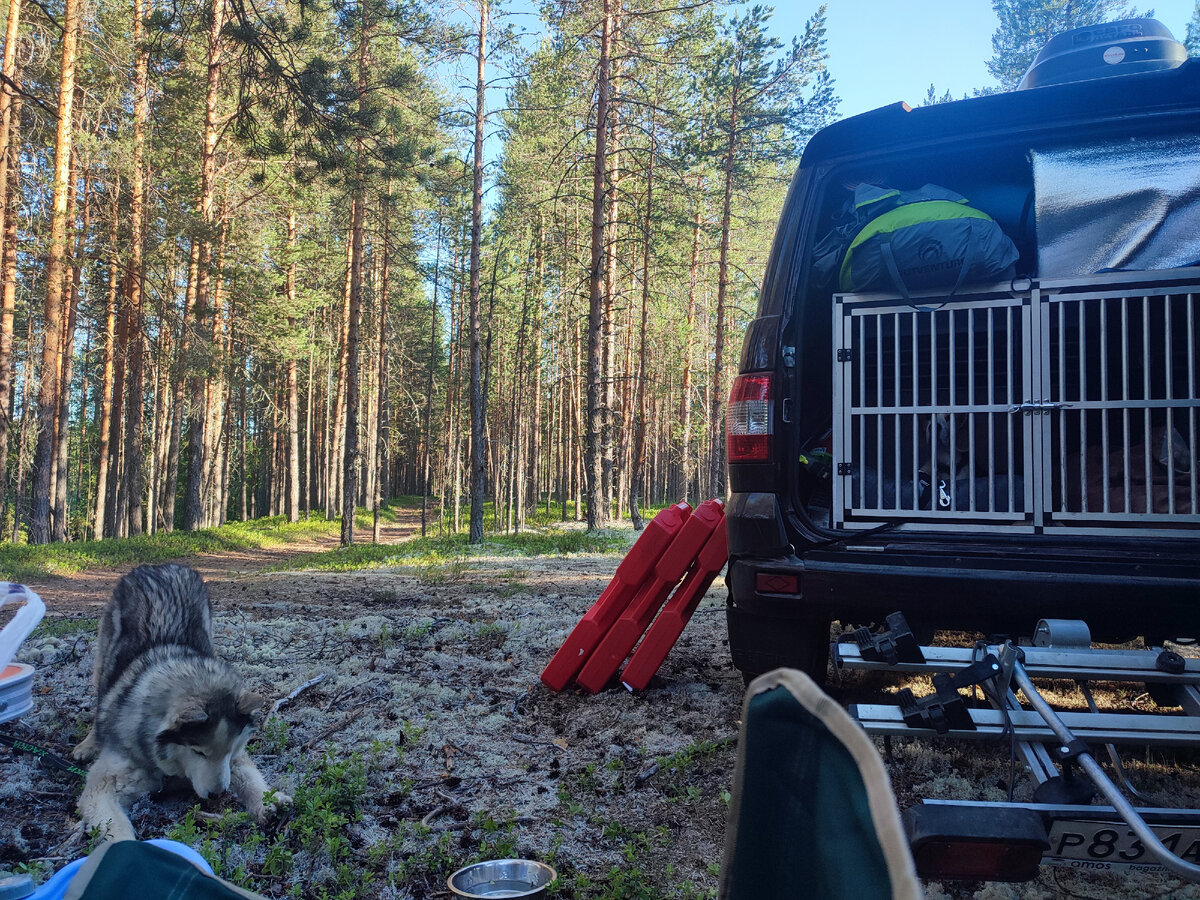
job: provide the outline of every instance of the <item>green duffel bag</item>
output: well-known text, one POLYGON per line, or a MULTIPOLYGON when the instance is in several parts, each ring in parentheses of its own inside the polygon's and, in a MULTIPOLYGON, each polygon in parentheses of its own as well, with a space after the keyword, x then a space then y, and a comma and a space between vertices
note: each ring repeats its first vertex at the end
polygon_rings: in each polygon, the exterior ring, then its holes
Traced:
POLYGON ((855 212, 860 225, 843 256, 839 276, 839 289, 849 292, 897 291, 908 300, 910 293, 949 289, 951 296, 964 284, 994 283, 1011 279, 1019 255, 1014 243, 989 215, 970 206, 965 197, 933 184, 914 191, 903 191, 863 183, 855 189, 855 212))

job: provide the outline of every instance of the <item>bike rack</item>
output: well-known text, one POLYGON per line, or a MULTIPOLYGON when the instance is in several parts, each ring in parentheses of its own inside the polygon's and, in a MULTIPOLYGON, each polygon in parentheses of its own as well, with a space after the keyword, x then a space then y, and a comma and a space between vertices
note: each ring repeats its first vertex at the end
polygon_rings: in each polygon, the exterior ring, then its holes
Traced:
MULTIPOLYGON (((976 822, 1004 820, 1009 813, 1026 811, 1015 831, 990 840, 1014 840, 1032 848, 1043 863, 1091 868, 1077 859, 1060 856, 1068 839, 1060 838, 1057 849, 1047 839, 1063 822, 1124 823, 1134 841, 1131 852, 1115 853, 1116 837, 1099 848, 1107 853, 1094 867, 1113 871, 1146 867, 1149 861, 1188 881, 1200 882, 1200 866, 1178 856, 1153 829, 1200 827, 1200 810, 1135 807, 1125 794, 1146 802, 1127 778, 1115 745, 1200 746, 1200 659, 1186 659, 1166 649, 1131 650, 1092 648, 1087 625, 1075 620, 1041 620, 1034 632, 1034 646, 981 642, 973 648, 922 647, 903 658, 882 656, 875 648, 892 643, 888 634, 863 634, 863 629, 830 646, 835 669, 924 673, 932 676, 936 692, 920 699, 905 689, 897 693, 898 705, 852 704, 850 711, 871 735, 1012 739, 1037 783, 1033 804, 926 800, 910 811, 910 837, 920 873, 922 840, 941 848, 954 843, 956 836, 945 831, 963 830, 964 843, 986 843, 989 838, 969 834, 976 822), (1087 685, 1092 681, 1141 682, 1183 708, 1184 715, 1100 712, 1087 685), (1087 701, 1089 712, 1057 712, 1034 685, 1034 679, 1073 679, 1087 701), (992 708, 970 708, 960 690, 977 685, 992 708), (1091 748, 1092 743, 1105 744, 1118 784, 1102 769, 1091 748), (939 828, 911 824, 922 818, 941 823, 939 828), (1093 787, 1108 805, 1092 805, 1093 787), (1032 709, 1026 709, 1016 696, 1018 690, 1032 709)), ((909 632, 902 615, 888 616, 888 630, 901 640, 909 632)), ((1021 878, 1034 878, 1037 866, 1024 868, 1021 878)), ((1197 857, 1198 842, 1192 842, 1186 852, 1197 857)))

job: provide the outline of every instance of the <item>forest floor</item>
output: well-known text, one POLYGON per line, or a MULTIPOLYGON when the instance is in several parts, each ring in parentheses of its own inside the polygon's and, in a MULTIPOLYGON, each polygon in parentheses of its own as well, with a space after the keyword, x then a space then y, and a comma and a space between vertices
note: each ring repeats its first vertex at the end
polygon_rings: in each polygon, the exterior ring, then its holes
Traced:
MULTIPOLYGON (((700 898, 715 897, 743 692, 742 675, 730 665, 723 612, 725 588, 719 578, 649 688, 637 695, 615 688, 594 696, 575 690, 552 693, 537 678, 548 659, 615 572, 620 552, 521 557, 499 550, 460 558, 336 573, 296 569, 306 556, 333 546, 334 538, 316 538, 287 548, 188 559, 208 582, 215 609, 217 650, 273 701, 322 676, 268 719, 252 752, 269 781, 296 797, 294 806, 259 829, 226 797, 199 803, 185 791, 167 792, 135 803, 131 817, 140 836, 170 836, 198 847, 222 874, 270 896, 416 898, 451 897, 444 880, 456 867, 482 859, 522 856, 552 863, 560 875, 555 895, 570 898, 700 898)), ((20 654, 38 667, 35 710, 7 726, 21 737, 65 756, 86 729, 94 703, 89 684, 96 617, 121 572, 114 568, 32 584, 48 605, 47 619, 20 654)), ((73 812, 79 781, 0 748, 0 866, 50 872, 88 849, 73 812)), ((896 741, 887 763, 902 808, 922 796, 1003 800, 1009 775, 1007 746, 896 741)), ((928 884, 927 898, 1200 898, 1200 891, 1158 874, 1114 876, 1043 867, 1039 880, 1026 884, 928 884)), ((1194 755, 1157 752, 1132 760, 1133 778, 1163 805, 1200 804, 1200 776, 1194 755)), ((883 680, 861 675, 830 687, 840 700, 867 700, 883 691, 883 680)), ((419 534, 419 510, 407 510, 384 528, 385 543, 419 534)))

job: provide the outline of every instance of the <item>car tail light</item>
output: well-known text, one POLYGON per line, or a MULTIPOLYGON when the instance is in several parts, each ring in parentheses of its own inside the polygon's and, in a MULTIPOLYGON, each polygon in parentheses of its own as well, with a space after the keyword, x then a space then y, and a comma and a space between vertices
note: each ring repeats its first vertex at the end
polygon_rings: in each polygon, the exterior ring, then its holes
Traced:
POLYGON ((773 433, 773 417, 772 376, 768 374, 739 375, 734 381, 726 413, 726 432, 727 458, 730 463, 747 462, 764 462, 770 459, 770 440, 773 433))
POLYGON ((1013 882, 1028 881, 1037 877, 1043 848, 1032 844, 1011 844, 998 841, 949 840, 929 841, 914 850, 914 862, 919 877, 926 880, 980 880, 1013 882))
POLYGON ((918 876, 924 879, 944 880, 1026 881, 1037 877, 1042 856, 1049 847, 1046 825, 1041 813, 1027 807, 999 807, 985 803, 927 800, 906 810, 903 815, 910 847, 918 876))

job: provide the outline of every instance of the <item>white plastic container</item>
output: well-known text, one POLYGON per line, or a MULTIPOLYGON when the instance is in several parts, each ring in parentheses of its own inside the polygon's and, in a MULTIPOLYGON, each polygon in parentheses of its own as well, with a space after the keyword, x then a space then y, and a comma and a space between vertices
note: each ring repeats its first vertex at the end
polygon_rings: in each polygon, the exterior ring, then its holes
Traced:
POLYGON ((45 614, 45 605, 41 599, 24 585, 0 581, 0 608, 8 603, 23 602, 22 606, 0 632, 0 723, 12 720, 32 709, 32 686, 34 670, 32 666, 10 662, 19 646, 37 626, 45 614))

